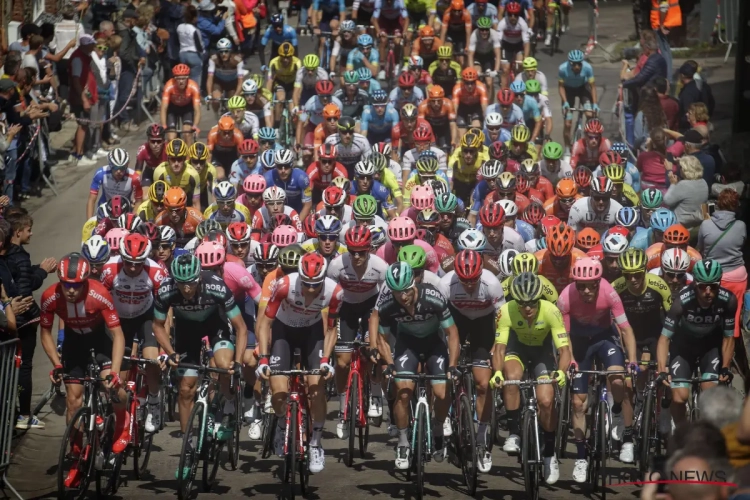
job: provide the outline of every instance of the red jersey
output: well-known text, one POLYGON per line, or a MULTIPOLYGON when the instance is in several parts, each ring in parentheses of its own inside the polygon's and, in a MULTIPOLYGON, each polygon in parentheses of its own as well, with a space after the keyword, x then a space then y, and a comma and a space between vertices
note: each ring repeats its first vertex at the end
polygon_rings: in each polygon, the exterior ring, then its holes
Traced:
POLYGON ((545 201, 551 198, 555 195, 555 190, 553 184, 546 178, 540 175, 536 183, 537 184, 532 187, 537 190, 542 194, 545 201))
POLYGON ((136 166, 143 163, 144 169, 146 167, 154 169, 162 163, 167 162, 166 147, 162 147, 161 154, 158 156, 153 156, 151 149, 148 144, 142 144, 138 150, 136 160, 136 166))
POLYGON ((70 303, 65 300, 62 284, 58 282, 47 288, 41 296, 41 316, 40 321, 43 328, 52 329, 55 315, 64 320, 65 328, 80 334, 88 334, 100 329, 105 325, 109 328, 120 327, 120 320, 110 293, 101 283, 88 279, 85 285, 87 289, 78 302, 70 303))
POLYGON ((578 140, 574 145, 571 153, 570 164, 571 168, 575 169, 579 165, 583 165, 589 168, 593 171, 599 164, 599 158, 602 154, 611 150, 611 144, 609 139, 602 137, 600 141, 599 148, 596 150, 589 149, 587 143, 589 141, 585 137, 578 140))
POLYGON ((310 182, 314 190, 323 190, 329 186, 334 178, 343 177, 348 179, 348 173, 346 168, 339 161, 335 162, 333 171, 325 175, 320 169, 320 162, 315 160, 308 168, 306 172, 310 182))
MULTIPOLYGON (((391 143, 393 149, 398 150, 401 141, 403 141, 402 151, 407 151, 414 148, 413 132, 407 132, 402 126, 402 122, 400 122, 392 128, 391 133, 392 140, 391 143)), ((421 127, 427 128, 430 132, 431 142, 436 142, 436 140, 430 123, 424 119, 418 117, 414 130, 416 130, 421 127)))
POLYGON ((572 276, 572 264, 577 260, 586 257, 586 254, 577 248, 573 248, 569 265, 562 269, 556 268, 551 261, 547 249, 539 250, 534 254, 539 262, 539 267, 538 274, 546 277, 554 286, 558 293, 561 293, 565 287, 573 281, 572 276))
MULTIPOLYGON (((517 205, 519 214, 523 212, 527 208, 531 202, 528 197, 520 193, 516 193, 515 200, 515 204, 517 205)), ((486 197, 484 201, 484 205, 490 205, 494 203, 499 200, 499 193, 493 189, 486 197)))

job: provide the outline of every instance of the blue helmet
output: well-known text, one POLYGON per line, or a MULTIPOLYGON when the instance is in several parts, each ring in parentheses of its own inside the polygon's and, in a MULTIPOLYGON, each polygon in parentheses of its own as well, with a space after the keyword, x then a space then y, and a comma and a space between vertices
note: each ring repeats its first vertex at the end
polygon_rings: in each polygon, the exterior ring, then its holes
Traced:
POLYGON ((372 236, 372 243, 373 248, 377 248, 381 246, 387 242, 386 234, 382 227, 374 225, 370 225, 369 228, 371 232, 372 236))
POLYGON ((616 217, 616 223, 630 229, 638 224, 639 220, 639 212, 635 208, 631 207, 623 207, 617 212, 616 217))
POLYGON ((624 158, 626 157, 626 156, 629 152, 628 148, 626 144, 622 142, 614 142, 611 146, 611 150, 619 154, 624 158))
POLYGON ((379 89, 374 91, 371 96, 371 100, 372 104, 386 104, 388 101, 388 94, 383 90, 379 89))
POLYGON ((264 151, 261 157, 261 164, 265 170, 269 170, 273 169, 275 164, 275 152, 272 148, 268 150, 264 151))
POLYGON ((374 45, 373 44, 373 40, 371 36, 367 34, 361 34, 363 35, 359 35, 357 41, 359 46, 365 47, 374 45))
POLYGON ((271 127, 262 127, 259 131, 259 139, 269 141, 275 141, 277 137, 277 134, 275 129, 271 127))
POLYGON ((106 263, 110 256, 110 248, 105 238, 96 234, 83 243, 81 253, 90 263, 94 265, 106 263))
POLYGON ((568 57, 568 61, 571 63, 579 63, 583 62, 585 57, 584 53, 580 50, 576 49, 574 49, 569 52, 568 57))
POLYGON ((316 220, 315 226, 315 230, 317 235, 322 235, 339 234, 342 229, 342 225, 339 219, 332 215, 324 215, 316 220))
POLYGON ((510 90, 516 94, 526 93, 526 86, 524 82, 520 80, 517 80, 512 82, 510 86, 510 90))
POLYGON ((367 68, 363 67, 364 68, 359 68, 357 71, 359 78, 360 82, 364 81, 368 81, 372 79, 372 75, 371 71, 367 68))
POLYGON ((674 212, 665 208, 661 208, 654 211, 651 215, 650 222, 650 226, 654 229, 664 232, 667 228, 677 223, 677 220, 674 212))
POLYGON ((424 151, 419 154, 419 160, 427 158, 433 158, 437 160, 437 154, 433 151, 430 149, 424 151))

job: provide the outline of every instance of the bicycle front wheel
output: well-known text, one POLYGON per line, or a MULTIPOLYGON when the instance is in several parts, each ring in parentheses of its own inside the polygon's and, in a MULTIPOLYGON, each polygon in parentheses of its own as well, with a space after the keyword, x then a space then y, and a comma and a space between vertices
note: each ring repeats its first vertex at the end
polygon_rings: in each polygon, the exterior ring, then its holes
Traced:
POLYGON ((598 415, 598 441, 600 446, 597 450, 597 455, 595 459, 598 463, 597 469, 598 475, 595 479, 596 483, 596 489, 600 491, 602 500, 606 500, 607 458, 609 438, 607 431, 608 426, 606 425, 608 418, 608 404, 604 401, 600 401, 598 415))
POLYGON ((525 411, 523 416, 522 431, 521 454, 523 474, 527 498, 533 500, 537 500, 539 496, 539 476, 538 472, 539 466, 537 452, 539 448, 538 431, 534 417, 534 414, 530 411, 525 411))
POLYGON ((347 418, 345 424, 348 425, 349 430, 347 455, 345 459, 345 465, 350 468, 353 464, 354 450, 357 419, 356 417, 359 400, 359 373, 353 372, 350 377, 349 392, 349 397, 347 403, 347 418))
POLYGON ((421 500, 424 496, 424 471, 426 447, 426 415, 420 404, 417 408, 417 417, 415 422, 416 430, 416 445, 412 459, 414 464, 417 486, 417 498, 421 500))
POLYGON ((89 407, 83 407, 78 409, 66 428, 61 445, 58 462, 57 481, 58 499, 80 499, 86 495, 94 469, 94 461, 97 454, 98 439, 96 435, 98 431, 89 431, 92 416, 89 407))
POLYGON ((299 431, 298 412, 298 403, 293 401, 290 404, 290 419, 287 426, 287 431, 289 438, 288 443, 288 451, 286 456, 287 464, 287 473, 289 478, 290 492, 290 498, 294 500, 295 496, 296 475, 299 464, 298 436, 299 431))
POLYGON ((461 466, 467 488, 467 494, 472 496, 476 493, 478 468, 477 463, 476 433, 474 428, 472 407, 471 402, 467 394, 462 394, 459 400, 459 444, 461 462, 461 466))
POLYGON ((205 434, 203 426, 206 410, 204 404, 196 403, 190 415, 185 433, 183 435, 183 441, 178 468, 178 496, 179 500, 187 500, 191 495, 192 486, 197 470, 200 453, 205 444, 205 434))
POLYGON ((116 420, 114 414, 110 414, 105 418, 98 455, 94 460, 100 460, 101 464, 95 475, 97 497, 114 495, 117 491, 119 486, 119 480, 122 463, 122 457, 125 451, 116 455, 112 449, 114 442, 116 420))
POLYGON ((654 412, 654 391, 648 390, 645 402, 644 401, 640 426, 640 432, 638 436, 639 444, 639 469, 641 473, 647 473, 649 465, 649 459, 652 442, 652 429, 654 422, 653 416, 654 412))
POLYGON ((559 393, 558 410, 558 419, 555 440, 555 450, 559 459, 563 459, 566 451, 568 436, 568 431, 570 419, 570 385, 566 384, 559 393))
MULTIPOLYGON (((148 473, 147 468, 150 456, 154 433, 149 433, 145 432, 145 419, 139 418, 138 424, 134 428, 136 441, 133 450, 133 462, 134 472, 137 479, 141 479, 148 473)), ((146 408, 142 407, 138 410, 139 413, 146 414, 146 408)))

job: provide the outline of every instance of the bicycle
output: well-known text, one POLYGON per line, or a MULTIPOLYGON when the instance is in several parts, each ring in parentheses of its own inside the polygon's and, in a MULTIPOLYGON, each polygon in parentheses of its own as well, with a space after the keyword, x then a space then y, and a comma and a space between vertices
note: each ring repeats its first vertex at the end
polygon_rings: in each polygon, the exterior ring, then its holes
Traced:
POLYGON ((571 401, 570 384, 566 384, 562 389, 556 392, 556 399, 555 403, 558 417, 555 440, 555 451, 560 461, 564 457, 568 441, 568 433, 571 421, 571 401))
MULTIPOLYGON (((311 34, 311 38, 314 38, 316 36, 319 38, 324 38, 324 48, 319 67, 326 69, 330 67, 330 62, 332 49, 333 45, 332 41, 333 37, 333 33, 329 31, 320 31, 318 35, 311 34)), ((313 45, 317 48, 320 45, 318 44, 313 45)))
POLYGON ((401 58, 403 51, 403 40, 398 45, 394 42, 396 38, 402 38, 402 36, 398 30, 392 35, 386 35, 387 42, 386 44, 385 77, 386 87, 389 91, 394 88, 397 76, 398 76, 397 72, 401 58))
POLYGON ((582 108, 575 108, 571 107, 568 111, 570 113, 578 113, 577 118, 573 126, 573 134, 571 140, 571 144, 574 144, 584 137, 583 129, 585 125, 586 121, 585 113, 589 111, 582 108))
POLYGON ((536 385, 558 384, 557 379, 543 379, 510 380, 503 382, 503 385, 514 385, 519 387, 523 404, 522 412, 521 445, 521 451, 520 458, 522 465, 525 486, 527 497, 535 500, 539 499, 539 487, 543 479, 543 462, 540 441, 540 430, 538 418, 536 391, 536 385))
POLYGON ((262 419, 263 433, 262 431, 261 441, 263 445, 261 451, 261 458, 266 459, 272 454, 275 431, 276 427, 277 417, 271 404, 270 396, 271 398, 270 387, 267 381, 262 380, 261 385, 261 393, 265 402, 262 415, 262 419))
POLYGON ((476 432, 474 421, 476 404, 474 390, 474 382, 470 357, 470 344, 466 341, 461 347, 461 352, 457 367, 462 375, 453 385, 453 395, 454 399, 450 416, 452 427, 454 431, 449 442, 449 447, 456 459, 457 464, 462 471, 468 495, 472 496, 476 493, 478 469, 477 461, 479 458, 477 454, 476 432))
POLYGON ((560 7, 557 2, 553 1, 549 2, 549 8, 554 9, 553 15, 552 38, 550 48, 550 55, 554 57, 555 54, 559 52, 559 44, 562 32, 562 19, 560 9, 560 7))
POLYGON ((649 470, 649 458, 661 454, 662 445, 657 424, 660 412, 669 410, 660 409, 657 404, 657 391, 662 384, 656 371, 658 363, 654 360, 640 362, 640 366, 646 366, 646 372, 647 380, 643 391, 636 391, 636 409, 634 417, 634 432, 636 452, 640 472, 644 473, 649 470))
POLYGON ((348 453, 344 461, 347 467, 352 467, 353 461, 355 434, 354 429, 357 429, 359 453, 361 458, 365 458, 369 439, 369 420, 367 416, 370 402, 370 378, 366 370, 367 354, 362 352, 368 348, 360 333, 353 341, 338 341, 336 346, 346 346, 352 348, 349 374, 346 389, 346 404, 342 417, 348 426, 349 431, 348 444, 348 453))
MULTIPOLYGON (((282 104, 282 111, 279 119, 278 136, 278 143, 285 148, 290 149, 294 148, 295 138, 295 128, 293 122, 293 117, 289 108, 289 103, 293 101, 287 97, 284 101, 276 99, 276 92, 274 92, 274 96, 272 100, 272 106, 275 108, 278 104, 282 104)), ((276 89, 278 92, 278 87, 276 89)))
POLYGON ((211 102, 219 102, 219 108, 218 112, 219 116, 223 115, 228 112, 227 103, 230 99, 223 95, 219 98, 215 98, 211 96, 208 96, 204 98, 207 110, 209 110, 211 102))
POLYGON ((718 376, 712 376, 706 379, 702 378, 700 371, 698 369, 694 370, 695 376, 691 378, 672 378, 671 383, 674 384, 679 383, 690 384, 691 388, 691 394, 688 402, 689 410, 689 421, 694 422, 700 419, 699 398, 701 391, 701 384, 708 382, 718 382, 719 380, 718 376))

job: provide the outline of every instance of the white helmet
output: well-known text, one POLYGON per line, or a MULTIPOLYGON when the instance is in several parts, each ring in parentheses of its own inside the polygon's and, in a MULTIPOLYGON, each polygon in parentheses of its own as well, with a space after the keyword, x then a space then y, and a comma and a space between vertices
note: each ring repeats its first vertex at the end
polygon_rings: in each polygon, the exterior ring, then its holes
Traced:
POLYGON ((284 190, 276 186, 271 186, 266 189, 263 194, 263 201, 266 203, 278 201, 284 202, 286 199, 286 194, 284 190))
POLYGON ((607 254, 620 255, 627 249, 629 244, 627 239, 624 235, 617 233, 613 233, 606 236, 602 242, 603 253, 607 254))
POLYGON ((106 240, 102 236, 96 235, 91 237, 83 243, 81 252, 84 257, 93 265, 106 263, 110 256, 110 249, 106 240))
POLYGON ((284 165, 291 165, 294 160, 294 154, 291 150, 287 149, 280 149, 275 152, 274 158, 274 162, 275 166, 284 165))
POLYGON ((356 163, 354 167, 355 174, 358 176, 373 176, 376 172, 375 167, 372 163, 367 160, 363 160, 356 163))
POLYGON ((502 173, 504 169, 503 164, 500 160, 489 160, 484 162, 480 169, 480 175, 485 179, 491 180, 496 178, 502 173))
POLYGON ((476 229, 465 229, 459 236, 457 241, 459 249, 464 250, 470 250, 483 251, 487 243, 485 235, 480 231, 476 229))
POLYGON ((671 248, 663 251, 661 258, 661 266, 663 271, 679 273, 686 272, 688 271, 690 263, 690 258, 687 252, 679 248, 671 248))
POLYGON ((501 253, 498 259, 498 265, 500 272, 499 274, 504 278, 513 275, 512 265, 514 258, 520 253, 514 249, 508 249, 501 252, 501 253))
POLYGON ((258 86, 256 82, 251 78, 243 82, 242 87, 242 93, 250 95, 256 95, 258 91, 258 86))
POLYGON ((506 217, 515 217, 518 212, 518 207, 514 201, 510 200, 500 200, 495 203, 498 204, 502 207, 505 213, 506 217))
POLYGON ((176 233, 174 229, 169 226, 165 225, 159 227, 161 238, 161 243, 170 243, 174 244, 176 241, 176 233))
POLYGON ((226 50, 231 50, 232 46, 232 44, 230 40, 226 38, 222 38, 217 42, 216 46, 217 50, 221 51, 226 50))
POLYGON ((502 125, 503 121, 502 115, 499 113, 493 112, 486 115, 485 121, 485 126, 490 127, 498 127, 502 125))
POLYGON ((390 143, 386 142, 376 143, 372 145, 371 149, 373 153, 380 153, 390 158, 392 151, 392 147, 390 143))
POLYGON ((116 169, 123 168, 127 168, 129 161, 129 154, 122 148, 118 147, 109 152, 108 157, 108 162, 111 167, 116 169))
POLYGON ((214 187, 213 192, 216 201, 231 201, 235 200, 237 195, 237 191, 234 185, 230 182, 225 180, 220 182, 214 187))

